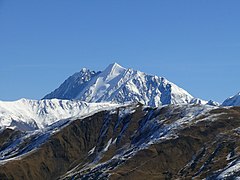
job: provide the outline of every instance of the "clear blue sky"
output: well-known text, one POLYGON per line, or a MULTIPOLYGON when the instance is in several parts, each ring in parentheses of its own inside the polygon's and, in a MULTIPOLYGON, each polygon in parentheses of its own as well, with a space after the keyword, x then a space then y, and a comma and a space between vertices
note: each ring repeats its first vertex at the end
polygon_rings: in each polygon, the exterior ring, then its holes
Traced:
POLYGON ((143 71, 147 73, 165 77, 185 89, 193 95, 207 100, 212 99, 220 102, 229 96, 236 94, 240 89, 240 81, 239 77, 240 65, 240 0, 234 0, 112 0, 4 0, 0 0, 0 100, 15 100, 21 98, 39 99, 56 88, 69 76, 85 67, 95 70, 103 70, 109 63, 116 62, 125 67, 129 67, 143 71))

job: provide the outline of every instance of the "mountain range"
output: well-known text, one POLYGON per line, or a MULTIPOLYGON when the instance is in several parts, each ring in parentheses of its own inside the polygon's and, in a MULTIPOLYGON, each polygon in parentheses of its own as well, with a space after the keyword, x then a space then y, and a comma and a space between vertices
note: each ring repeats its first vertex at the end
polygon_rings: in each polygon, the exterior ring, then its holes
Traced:
POLYGON ((22 99, 10 102, 0 100, 0 179, 193 179, 232 179, 240 177, 240 107, 240 93, 227 99, 221 104, 211 100, 207 101, 193 96, 165 78, 147 74, 136 70, 125 68, 116 63, 112 63, 105 70, 96 72, 85 68, 69 77, 56 89, 41 100, 34 100, 22 99))

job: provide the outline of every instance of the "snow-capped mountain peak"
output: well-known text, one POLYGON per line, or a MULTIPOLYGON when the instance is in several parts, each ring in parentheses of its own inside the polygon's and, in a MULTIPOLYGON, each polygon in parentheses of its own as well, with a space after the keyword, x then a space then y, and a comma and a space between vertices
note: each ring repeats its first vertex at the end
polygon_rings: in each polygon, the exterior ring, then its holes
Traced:
POLYGON ((222 104, 222 106, 240 106, 240 93, 239 91, 236 95, 232 96, 225 100, 222 104))
POLYGON ((117 73, 117 72, 126 70, 127 69, 123 67, 117 63, 113 63, 109 65, 104 71, 108 72, 112 74, 115 72, 117 73))
POLYGON ((124 68, 118 64, 116 63, 112 63, 114 64, 110 64, 101 74, 102 77, 106 77, 106 80, 109 81, 110 81, 115 78, 119 76, 120 75, 125 73, 127 69, 125 68, 124 68))
POLYGON ((88 70, 88 69, 84 67, 84 68, 81 69, 80 72, 84 73, 90 70, 88 70))
POLYGON ((72 76, 66 80, 61 86, 51 93, 45 96, 44 99, 58 98, 59 99, 77 99, 88 102, 112 102, 116 103, 135 102, 140 102, 143 104, 151 106, 158 106, 168 104, 178 104, 191 103, 193 97, 186 91, 173 83, 162 77, 151 75, 146 74, 140 71, 125 68, 120 65, 116 63, 112 63, 104 70, 97 73, 93 71, 88 70, 84 69, 78 73, 73 74, 78 78, 72 78, 72 76))

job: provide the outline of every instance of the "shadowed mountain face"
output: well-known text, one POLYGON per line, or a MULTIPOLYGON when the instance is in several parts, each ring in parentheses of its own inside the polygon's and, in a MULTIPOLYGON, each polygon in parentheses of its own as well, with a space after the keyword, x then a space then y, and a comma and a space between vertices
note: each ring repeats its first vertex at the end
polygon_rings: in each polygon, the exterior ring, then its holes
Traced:
POLYGON ((39 131, 31 134, 6 129, 0 133, 0 153, 1 157, 0 174, 0 179, 178 179, 189 179, 193 178, 200 179, 208 177, 214 179, 232 179, 240 175, 240 128, 240 108, 236 107, 228 108, 220 108, 198 105, 172 105, 156 108, 145 107, 140 104, 136 104, 105 111, 102 111, 83 119, 78 119, 74 121, 65 122, 57 130, 53 127, 49 127, 44 133, 39 131))
POLYGON ((74 99, 86 86, 89 81, 100 73, 100 72, 91 71, 85 68, 83 68, 80 72, 76 73, 71 76, 61 84, 61 86, 53 92, 45 96, 44 99, 51 99, 55 98, 62 99, 74 99))
POLYGON ((222 104, 222 106, 240 106, 240 92, 238 93, 237 94, 226 99, 222 104))

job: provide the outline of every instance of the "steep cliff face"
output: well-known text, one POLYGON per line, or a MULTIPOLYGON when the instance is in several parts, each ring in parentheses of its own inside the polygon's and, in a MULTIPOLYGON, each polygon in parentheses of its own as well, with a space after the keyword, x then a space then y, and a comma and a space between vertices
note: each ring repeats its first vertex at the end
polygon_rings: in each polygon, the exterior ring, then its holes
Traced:
POLYGON ((102 111, 83 119, 79 119, 74 121, 64 122, 57 130, 52 127, 45 131, 31 134, 17 132, 10 130, 5 130, 5 136, 0 136, 5 138, 0 139, 0 153, 1 157, 0 174, 0 179, 95 179, 174 179, 178 178, 183 179, 189 179, 194 176, 197 179, 208 177, 217 178, 225 177, 230 178, 236 177, 240 175, 239 163, 240 157, 240 145, 239 141, 240 137, 240 108, 236 107, 232 108, 220 108, 198 105, 172 105, 156 108, 145 107, 140 104, 135 104, 124 107, 114 108, 112 110, 102 111), (20 143, 18 139, 24 139, 20 143), (13 143, 16 148, 13 148, 13 143))

